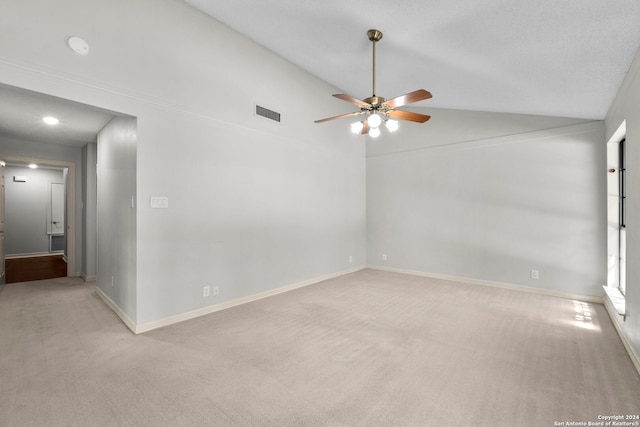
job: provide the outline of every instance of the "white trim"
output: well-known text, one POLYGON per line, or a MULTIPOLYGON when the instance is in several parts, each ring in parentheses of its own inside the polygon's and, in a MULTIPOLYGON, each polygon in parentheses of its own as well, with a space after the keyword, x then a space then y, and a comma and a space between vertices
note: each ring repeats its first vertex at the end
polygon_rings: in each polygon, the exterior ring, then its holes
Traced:
POLYGON ((84 281, 85 282, 96 282, 97 278, 97 276, 87 276, 86 274, 82 273, 79 274, 79 275, 84 281))
POLYGON ((616 312, 626 320, 626 304, 625 297, 619 287, 603 286, 604 289, 607 296, 606 300, 607 299, 612 305, 615 308, 616 312))
POLYGON ((624 332, 620 324, 620 316, 615 308, 609 298, 605 298, 605 302, 604 305, 606 310, 609 315, 616 330, 631 360, 640 375, 640 358, 636 352, 635 352, 633 347, 627 336, 624 332))
POLYGON ((135 322, 114 303, 99 287, 96 287, 96 291, 98 295, 105 303, 123 322, 133 333, 137 333, 136 330, 136 326, 135 322))
POLYGON ((145 332, 205 315, 237 306, 283 293, 331 279, 365 269, 363 266, 353 268, 292 284, 276 288, 271 290, 209 306, 157 320, 137 325, 131 330, 137 334, 145 332))
POLYGON ((620 188, 619 184, 620 174, 620 143, 626 136, 626 120, 623 120, 621 124, 613 135, 606 144, 607 176, 606 200, 607 214, 607 286, 612 287, 619 287, 624 284, 625 275, 621 275, 625 270, 625 264, 621 263, 621 255, 626 255, 624 250, 621 251, 622 236, 624 238, 626 232, 620 227, 620 188))
POLYGON ((460 282, 470 284, 474 284, 488 286, 505 289, 531 293, 576 300, 601 304, 605 303, 603 297, 594 296, 570 293, 566 292, 520 285, 476 279, 464 277, 445 275, 397 268, 372 265, 367 265, 367 268, 377 270, 408 274, 412 275, 460 282))
POLYGON ((607 144, 617 144, 621 142, 626 136, 626 120, 623 120, 619 126, 611 137, 607 142, 607 144))

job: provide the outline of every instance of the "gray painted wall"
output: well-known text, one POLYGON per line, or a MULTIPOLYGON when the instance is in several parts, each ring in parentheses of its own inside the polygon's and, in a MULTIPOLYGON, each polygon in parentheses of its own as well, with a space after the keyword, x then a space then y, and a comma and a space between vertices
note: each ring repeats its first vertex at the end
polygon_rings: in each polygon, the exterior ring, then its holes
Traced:
POLYGON ((619 127, 626 119, 627 141, 626 165, 627 183, 627 213, 626 217, 627 243, 627 257, 626 308, 627 316, 625 322, 621 318, 617 318, 618 323, 631 343, 637 355, 640 356, 640 263, 637 262, 640 256, 640 203, 640 138, 640 53, 639 51, 606 117, 606 141, 610 138, 619 127))
POLYGON ((50 169, 31 169, 27 167, 7 165, 5 172, 6 179, 5 184, 6 191, 5 196, 6 227, 5 238, 5 252, 7 256, 49 253, 49 241, 47 233, 47 206, 50 200, 49 189, 49 182, 63 182, 63 171, 50 169), (14 182, 14 176, 26 176, 26 182, 14 182))
POLYGON ((367 162, 367 231, 369 264, 452 276, 523 285, 586 295, 602 295, 602 286, 606 281, 606 220, 604 162, 603 123, 531 116, 518 118, 508 114, 482 113, 473 121, 474 112, 430 109, 435 126, 406 124, 398 133, 381 140, 370 141, 367 162), (530 279, 531 269, 539 270, 539 280, 530 279), (483 139, 471 139, 475 133, 483 139), (549 129, 550 125, 566 125, 549 129))
POLYGON ((82 148, 82 204, 83 208, 82 213, 82 227, 84 239, 84 250, 81 257, 81 271, 85 278, 91 280, 95 279, 96 275, 97 227, 97 172, 96 168, 97 162, 97 144, 90 143, 82 148))
POLYGON ((98 214, 97 221, 97 286, 121 309, 133 320, 136 319, 137 308, 136 293, 136 170, 136 120, 131 118, 116 117, 98 134, 97 157, 98 162, 97 205, 98 214))

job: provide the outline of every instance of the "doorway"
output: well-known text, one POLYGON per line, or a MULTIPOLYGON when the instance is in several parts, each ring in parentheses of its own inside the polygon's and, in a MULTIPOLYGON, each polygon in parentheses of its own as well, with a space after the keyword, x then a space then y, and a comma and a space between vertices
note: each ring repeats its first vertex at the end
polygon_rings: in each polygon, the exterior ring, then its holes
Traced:
MULTIPOLYGON (((4 237, 4 249, 7 274, 13 271, 10 267, 18 265, 33 271, 53 268, 57 275, 63 267, 64 276, 76 276, 76 254, 75 231, 76 227, 75 208, 75 191, 67 191, 67 186, 75 182, 75 164, 67 162, 14 156, 3 156, 6 164, 4 199, 5 216, 4 237), (37 165, 38 172, 29 173, 28 164, 37 165), (60 259, 65 262, 62 268, 60 259)), ((19 277, 32 277, 32 275, 22 275, 19 277)), ((44 278, 38 276, 37 280, 44 278)))
MULTIPOLYGON (((130 115, 79 102, 0 83, 0 106, 2 126, 0 137, 0 159, 13 162, 45 164, 54 167, 67 168, 67 190, 64 196, 66 217, 64 221, 66 240, 64 247, 68 276, 81 276, 87 282, 97 281, 97 244, 98 240, 97 199, 97 150, 99 135, 112 120, 118 118, 136 119, 130 115), (47 119, 51 117, 58 119, 54 126, 47 119)), ((135 145, 128 144, 134 148, 121 155, 135 159, 135 145)), ((59 237, 52 237, 52 247, 59 243, 59 237)), ((130 176, 135 189, 135 171, 130 176)), ((106 272, 107 277, 113 276, 112 272, 106 272)), ((105 172, 103 176, 108 179, 110 175, 105 172)))

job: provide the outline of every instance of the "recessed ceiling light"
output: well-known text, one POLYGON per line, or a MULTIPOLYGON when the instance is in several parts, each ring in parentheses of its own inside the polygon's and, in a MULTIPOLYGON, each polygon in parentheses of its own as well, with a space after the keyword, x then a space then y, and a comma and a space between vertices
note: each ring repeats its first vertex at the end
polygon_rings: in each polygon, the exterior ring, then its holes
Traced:
POLYGON ((68 39, 67 43, 70 48, 76 53, 80 55, 87 55, 89 51, 89 47, 86 41, 79 37, 72 36, 68 39))
POLYGON ((34 169, 38 168, 38 165, 33 163, 31 164, 29 164, 28 167, 32 169, 34 169))
POLYGON ((55 125, 59 123, 59 121, 57 118, 50 116, 46 116, 48 117, 43 117, 42 121, 43 120, 46 124, 52 125, 55 125))

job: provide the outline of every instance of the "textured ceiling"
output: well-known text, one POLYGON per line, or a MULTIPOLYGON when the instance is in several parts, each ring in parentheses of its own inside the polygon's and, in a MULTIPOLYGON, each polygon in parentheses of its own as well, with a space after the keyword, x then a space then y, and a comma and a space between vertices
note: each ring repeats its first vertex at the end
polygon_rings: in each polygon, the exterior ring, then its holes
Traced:
POLYGON ((93 107, 67 100, 6 85, 0 84, 0 134, 14 137, 31 141, 81 147, 90 142, 95 142, 97 133, 114 117, 113 113, 93 107), (61 121, 57 126, 50 126, 41 121, 44 116, 54 116, 61 121))
POLYGON ((422 102, 419 106, 534 114, 592 119, 603 119, 640 45, 640 0, 538 0, 530 2, 519 0, 329 0, 321 1, 277 0, 184 0, 189 4, 208 14, 352 96, 362 99, 371 95, 371 44, 365 35, 369 28, 380 29, 385 35, 377 47, 377 95, 390 98, 421 88, 431 91, 434 99, 422 102))

